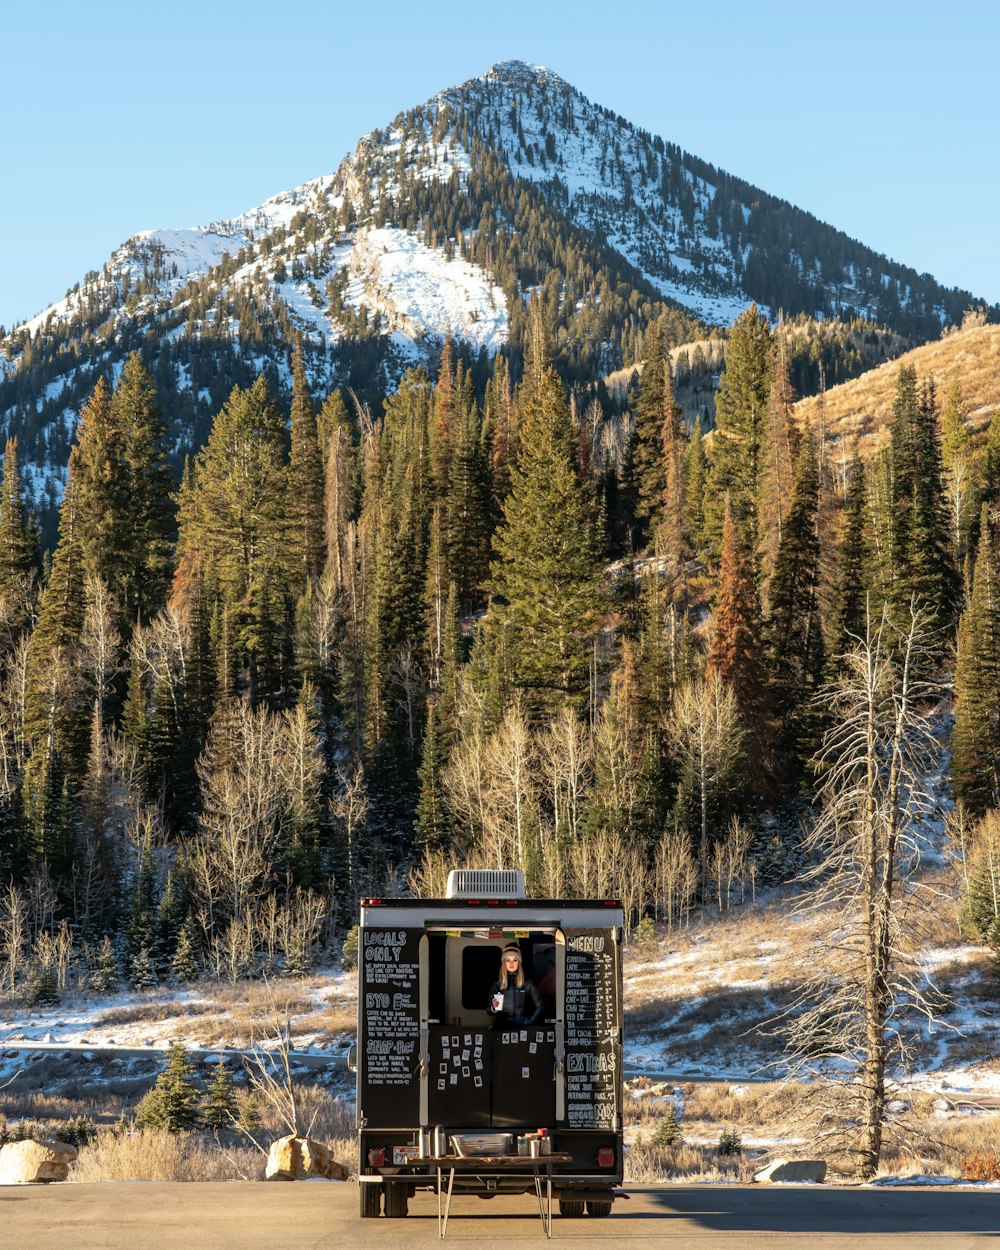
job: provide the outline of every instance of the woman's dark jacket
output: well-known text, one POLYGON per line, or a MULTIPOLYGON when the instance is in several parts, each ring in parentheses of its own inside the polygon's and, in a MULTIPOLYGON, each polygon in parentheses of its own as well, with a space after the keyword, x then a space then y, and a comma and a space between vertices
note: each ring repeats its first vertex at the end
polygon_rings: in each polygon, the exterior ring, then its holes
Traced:
POLYGON ((504 1022, 531 1025, 541 1018, 543 1011, 543 1002, 539 992, 532 980, 526 979, 522 988, 518 989, 511 979, 506 990, 500 990, 499 981, 495 981, 491 987, 487 1009, 491 1015, 499 1016, 504 1022), (503 994, 503 1004, 500 1011, 496 1012, 493 1007, 493 996, 499 993, 503 994))

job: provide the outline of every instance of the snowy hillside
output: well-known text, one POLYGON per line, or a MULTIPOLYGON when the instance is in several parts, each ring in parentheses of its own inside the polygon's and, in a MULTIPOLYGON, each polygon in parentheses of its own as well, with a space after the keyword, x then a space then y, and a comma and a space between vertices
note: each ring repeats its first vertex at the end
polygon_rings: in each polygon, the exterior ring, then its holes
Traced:
POLYGON ((772 313, 872 317, 912 339, 937 338, 943 322, 958 320, 974 299, 882 257, 822 223, 593 103, 551 71, 513 60, 445 91, 365 136, 336 169, 228 220, 194 228, 145 230, 133 236, 62 298, 0 339, 0 419, 17 440, 42 504, 57 499, 77 414, 100 376, 117 373, 130 350, 141 350, 153 374, 173 436, 175 460, 197 447, 233 384, 247 385, 261 371, 276 391, 288 395, 290 347, 302 336, 309 379, 318 395, 344 384, 376 405, 409 365, 435 366, 444 338, 450 334, 482 376, 498 350, 523 350, 527 301, 535 294, 543 303, 558 366, 572 385, 583 385, 635 361, 646 323, 659 318, 673 345, 703 336, 706 325, 726 325, 752 300, 772 313))

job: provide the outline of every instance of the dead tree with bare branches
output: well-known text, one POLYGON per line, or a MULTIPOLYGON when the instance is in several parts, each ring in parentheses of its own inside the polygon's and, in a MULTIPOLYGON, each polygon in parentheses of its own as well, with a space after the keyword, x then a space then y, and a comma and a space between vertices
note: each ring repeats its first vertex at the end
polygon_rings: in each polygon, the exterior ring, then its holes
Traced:
POLYGON ((788 1049, 797 1071, 828 1077, 832 1065, 849 1079, 839 1084, 844 1141, 863 1180, 876 1176, 883 1144, 887 1080, 904 1059, 914 1010, 929 1017, 932 1011, 928 989, 906 964, 905 948, 921 911, 914 877, 925 839, 925 823, 936 805, 928 780, 937 750, 929 714, 937 689, 926 676, 932 651, 928 613, 912 604, 907 629, 902 637, 883 620, 870 626, 845 659, 841 677, 824 695, 830 726, 816 762, 821 772, 821 813, 805 838, 812 865, 804 875, 815 887, 812 906, 839 912, 835 977, 831 980, 828 968, 807 985, 786 1018, 788 1049))

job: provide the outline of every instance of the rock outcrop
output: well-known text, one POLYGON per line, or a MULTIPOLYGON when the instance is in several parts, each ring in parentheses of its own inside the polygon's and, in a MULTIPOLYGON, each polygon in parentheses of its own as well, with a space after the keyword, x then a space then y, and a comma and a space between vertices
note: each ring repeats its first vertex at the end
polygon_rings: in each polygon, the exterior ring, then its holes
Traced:
POLYGON ((348 1170, 333 1159, 326 1145, 312 1139, 290 1135, 277 1140, 271 1144, 266 1169, 266 1179, 271 1180, 325 1179, 338 1180, 347 1180, 348 1170))
POLYGON ((64 1180, 68 1177, 69 1166, 77 1157, 78 1151, 74 1146, 56 1141, 35 1142, 31 1139, 7 1144, 0 1149, 0 1184, 45 1183, 64 1180))
POLYGON ((827 1163, 823 1160, 790 1160, 777 1159, 753 1176, 754 1183, 822 1183, 825 1178, 827 1163))

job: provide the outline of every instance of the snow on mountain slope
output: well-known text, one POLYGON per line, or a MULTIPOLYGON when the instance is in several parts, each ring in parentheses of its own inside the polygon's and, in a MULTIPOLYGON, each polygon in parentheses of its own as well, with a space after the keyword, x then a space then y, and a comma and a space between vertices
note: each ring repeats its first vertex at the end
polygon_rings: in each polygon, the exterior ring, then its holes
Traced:
POLYGON ((371 301, 388 318, 389 328, 415 340, 429 332, 441 339, 449 334, 460 337, 493 355, 507 340, 508 326, 505 294, 476 266, 456 257, 448 261, 439 250, 428 248, 415 237, 398 228, 387 227, 358 232, 349 266, 356 281, 348 289, 348 300, 356 307, 371 301))
POLYGON ((684 211, 665 202, 658 165, 655 178, 647 136, 595 106, 550 69, 520 62, 504 62, 493 66, 482 77, 436 97, 442 104, 471 99, 480 105, 479 133, 498 141, 513 175, 528 181, 553 184, 564 193, 567 213, 576 224, 597 232, 661 292, 712 324, 729 324, 750 302, 741 287, 726 245, 713 234, 709 209, 717 187, 689 176, 693 207, 686 220, 684 211), (557 99, 558 128, 551 123, 550 97, 557 99))
POLYGON ((147 303, 153 298, 166 299, 180 291, 191 278, 205 276, 227 256, 234 257, 258 237, 289 226, 298 211, 324 203, 334 176, 327 175, 275 196, 235 218, 184 229, 154 229, 139 231, 114 251, 99 274, 88 275, 81 289, 79 284, 61 300, 55 302, 22 326, 31 334, 53 322, 68 320, 96 294, 117 294, 124 299, 130 291, 142 291, 147 303))

